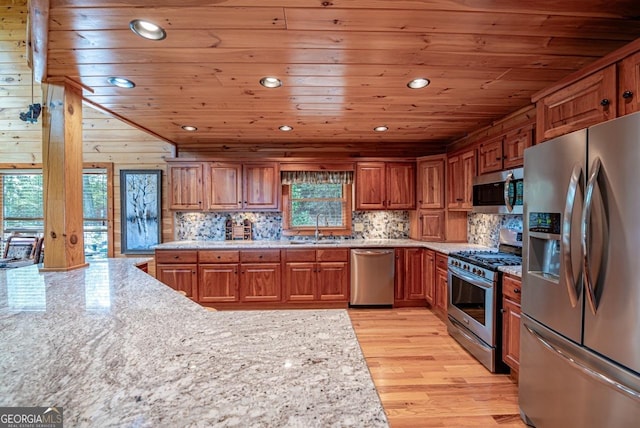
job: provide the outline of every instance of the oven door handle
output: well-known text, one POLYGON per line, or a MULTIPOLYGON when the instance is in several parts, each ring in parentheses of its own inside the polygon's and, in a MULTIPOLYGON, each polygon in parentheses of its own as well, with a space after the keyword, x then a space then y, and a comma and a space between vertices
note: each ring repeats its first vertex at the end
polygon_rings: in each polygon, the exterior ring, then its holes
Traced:
POLYGON ((449 270, 451 274, 462 279, 467 282, 479 287, 489 290, 493 288, 493 284, 491 283, 483 282, 473 277, 467 273, 463 270, 449 265, 449 270))

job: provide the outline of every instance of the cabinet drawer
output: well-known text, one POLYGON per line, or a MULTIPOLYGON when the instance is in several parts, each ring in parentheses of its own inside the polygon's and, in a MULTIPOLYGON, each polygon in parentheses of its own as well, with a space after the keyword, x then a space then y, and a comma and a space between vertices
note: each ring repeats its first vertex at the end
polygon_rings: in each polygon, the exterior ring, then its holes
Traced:
POLYGON ((285 262, 315 262, 316 258, 316 251, 312 249, 298 249, 294 250, 283 250, 283 256, 285 262))
POLYGON ((243 262, 280 262, 280 250, 251 250, 247 251, 240 251, 240 261, 243 262))
POLYGON ((321 262, 326 261, 337 261, 335 262, 343 261, 345 262, 349 260, 349 249, 318 249, 317 252, 317 261, 321 262))
POLYGON ((199 263, 231 263, 239 261, 239 251, 215 250, 206 250, 202 251, 199 251, 199 263))
POLYGON ((156 263, 197 263, 198 259, 198 252, 195 250, 156 250, 155 254, 156 258, 156 263))
POLYGON ((440 253, 436 253, 436 268, 438 268, 444 270, 448 270, 448 264, 447 266, 448 260, 448 256, 444 255, 440 253))
POLYGON ((503 295, 516 302, 521 304, 521 280, 504 274, 503 281, 503 295))

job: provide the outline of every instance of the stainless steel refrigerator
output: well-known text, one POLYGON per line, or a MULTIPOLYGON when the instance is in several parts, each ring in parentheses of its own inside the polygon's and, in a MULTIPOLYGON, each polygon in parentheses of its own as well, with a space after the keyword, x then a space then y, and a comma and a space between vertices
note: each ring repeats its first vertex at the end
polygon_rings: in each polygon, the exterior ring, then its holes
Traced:
POLYGON ((524 226, 522 308, 519 398, 521 413, 526 423, 541 428, 570 427, 595 428, 640 427, 640 112, 581 130, 532 147, 525 151, 524 184, 524 226))

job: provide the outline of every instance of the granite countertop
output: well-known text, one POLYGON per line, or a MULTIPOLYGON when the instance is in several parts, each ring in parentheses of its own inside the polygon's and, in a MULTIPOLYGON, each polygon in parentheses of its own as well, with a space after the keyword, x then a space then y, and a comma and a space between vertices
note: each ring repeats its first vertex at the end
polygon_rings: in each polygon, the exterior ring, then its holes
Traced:
POLYGON ((322 248, 358 248, 409 247, 428 248, 442 253, 449 254, 453 252, 472 250, 488 250, 492 248, 476 244, 427 242, 408 239, 380 239, 334 240, 326 239, 315 243, 311 241, 279 240, 274 241, 262 240, 238 241, 202 241, 190 240, 169 242, 157 245, 156 249, 261 249, 322 248))
POLYGON ((522 267, 521 265, 519 266, 502 266, 497 269, 500 271, 517 277, 522 278, 522 267))
POLYGON ((64 422, 70 426, 131 426, 142 427, 177 426, 378 427, 388 425, 385 415, 347 313, 343 310, 302 310, 209 312, 133 266, 142 259, 112 259, 99 262, 92 261, 89 267, 66 272, 39 272, 36 265, 0 272, 0 406, 61 406, 64 410, 64 422))

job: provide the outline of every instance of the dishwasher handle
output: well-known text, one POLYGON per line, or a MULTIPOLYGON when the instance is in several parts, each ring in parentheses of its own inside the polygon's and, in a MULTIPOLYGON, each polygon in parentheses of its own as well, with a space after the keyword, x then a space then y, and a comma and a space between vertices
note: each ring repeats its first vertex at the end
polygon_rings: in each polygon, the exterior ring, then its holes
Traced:
POLYGON ((392 249, 382 249, 378 250, 372 249, 374 250, 364 249, 352 249, 352 253, 356 255, 375 256, 394 254, 394 250, 392 249))

